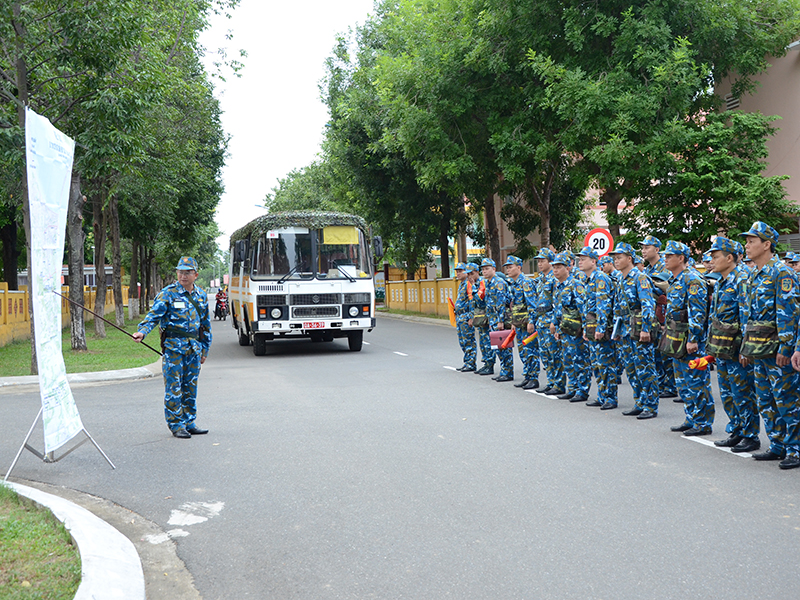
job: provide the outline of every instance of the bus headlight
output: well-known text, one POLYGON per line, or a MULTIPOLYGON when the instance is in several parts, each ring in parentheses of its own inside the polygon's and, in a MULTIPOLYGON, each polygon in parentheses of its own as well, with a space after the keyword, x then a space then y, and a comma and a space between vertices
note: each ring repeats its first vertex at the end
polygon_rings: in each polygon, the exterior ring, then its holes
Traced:
POLYGON ((278 319, 280 318, 282 313, 281 309, 276 307, 271 310, 271 315, 273 319, 278 319))
POLYGON ((358 307, 354 306, 351 306, 348 312, 351 317, 355 317, 359 315, 359 311, 358 307))

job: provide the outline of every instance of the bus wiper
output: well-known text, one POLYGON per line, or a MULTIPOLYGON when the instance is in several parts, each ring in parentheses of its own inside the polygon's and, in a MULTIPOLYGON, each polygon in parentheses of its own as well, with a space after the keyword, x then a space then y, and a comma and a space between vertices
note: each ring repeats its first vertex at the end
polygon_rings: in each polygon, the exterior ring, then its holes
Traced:
POLYGON ((354 277, 353 277, 348 273, 339 265, 338 265, 335 261, 334 264, 339 271, 351 282, 355 282, 356 281, 354 277))
POLYGON ((277 283, 280 284, 284 283, 292 274, 296 272, 299 266, 300 265, 295 265, 289 272, 279 279, 277 283))

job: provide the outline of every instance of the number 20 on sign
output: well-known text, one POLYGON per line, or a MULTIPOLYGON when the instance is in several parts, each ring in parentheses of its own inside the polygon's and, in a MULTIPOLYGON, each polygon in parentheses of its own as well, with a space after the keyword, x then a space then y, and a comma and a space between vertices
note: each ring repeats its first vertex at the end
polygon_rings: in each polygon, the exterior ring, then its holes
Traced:
POLYGON ((595 228, 588 233, 584 241, 584 246, 587 246, 596 252, 599 257, 607 255, 613 248, 613 238, 611 234, 607 229, 601 228, 595 228))

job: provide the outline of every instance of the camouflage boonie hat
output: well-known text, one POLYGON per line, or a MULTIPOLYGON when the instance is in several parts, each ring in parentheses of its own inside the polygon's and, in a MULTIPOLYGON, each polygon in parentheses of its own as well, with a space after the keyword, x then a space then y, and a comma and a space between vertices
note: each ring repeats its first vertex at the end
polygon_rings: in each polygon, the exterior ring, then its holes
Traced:
POLYGON ((559 265, 569 266, 571 260, 569 256, 568 252, 560 252, 554 256, 553 260, 550 261, 552 265, 561 264, 559 265))
POLYGON ((639 242, 639 245, 650 245, 660 249, 662 245, 662 243, 659 239, 652 235, 647 235, 644 239, 639 242))
POLYGON ((466 271, 467 269, 466 263, 460 262, 455 265, 455 270, 461 270, 466 271))
POLYGON ((715 251, 724 251, 732 254, 739 255, 740 251, 736 248, 737 243, 741 247, 741 245, 734 241, 723 237, 717 237, 714 241, 709 251, 703 255, 703 261, 710 260, 711 253, 715 251), (705 258, 707 254, 709 258, 705 258))
POLYGON ((512 255, 508 255, 506 262, 505 261, 504 266, 514 265, 519 266, 521 267, 523 263, 522 259, 512 255))
POLYGON ((597 252, 590 248, 589 246, 586 246, 579 251, 578 256, 586 256, 593 259, 598 260, 597 252))
POLYGON ((738 234, 741 236, 756 236, 763 240, 770 241, 777 243, 779 234, 775 229, 765 223, 760 221, 754 222, 749 231, 738 234))
POLYGON ((555 253, 548 248, 541 248, 538 255, 534 259, 545 259, 551 262, 555 257, 555 253))
POLYGON ((198 266, 196 260, 191 257, 185 256, 181 257, 176 267, 176 270, 191 270, 198 271, 198 266))
POLYGON ((480 267, 485 267, 487 266, 496 268, 496 264, 494 260, 490 258, 484 258, 481 263, 480 267))
POLYGON ((663 254, 668 255, 682 255, 690 259, 690 251, 688 247, 684 244, 673 240, 669 240, 663 253, 663 254))
POLYGON ((619 242, 621 243, 617 243, 615 247, 609 254, 627 254, 632 257, 635 257, 635 251, 633 247, 629 244, 624 242, 619 242))

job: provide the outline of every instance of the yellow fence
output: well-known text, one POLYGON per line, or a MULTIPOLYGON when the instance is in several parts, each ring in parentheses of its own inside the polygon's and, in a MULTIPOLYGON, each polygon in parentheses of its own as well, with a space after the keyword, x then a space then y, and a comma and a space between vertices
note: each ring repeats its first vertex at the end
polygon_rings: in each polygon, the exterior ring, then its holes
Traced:
MULTIPOLYGON (((0 348, 14 341, 30 339, 30 318, 28 308, 28 292, 26 286, 22 286, 20 291, 9 291, 7 283, 0 282, 0 348)), ((84 291, 84 305, 93 311, 96 294, 94 290, 87 287, 84 291)), ((70 320, 69 311, 69 302, 65 299, 61 299, 62 326, 68 327, 70 320)), ((113 313, 114 309, 113 292, 108 290, 106 296, 105 313, 113 313)), ((127 306, 128 298, 128 288, 123 287, 123 303, 127 306)), ((61 293, 66 297, 69 293, 68 287, 62 287, 61 293)), ((84 315, 86 320, 93 320, 94 316, 87 312, 84 315)))
POLYGON ((458 281, 452 278, 446 279, 404 281, 385 281, 386 289, 385 303, 386 307, 392 310, 405 310, 429 314, 448 315, 448 298, 455 301, 458 287, 458 281))

